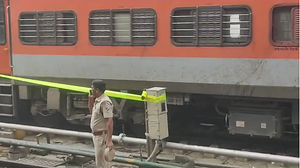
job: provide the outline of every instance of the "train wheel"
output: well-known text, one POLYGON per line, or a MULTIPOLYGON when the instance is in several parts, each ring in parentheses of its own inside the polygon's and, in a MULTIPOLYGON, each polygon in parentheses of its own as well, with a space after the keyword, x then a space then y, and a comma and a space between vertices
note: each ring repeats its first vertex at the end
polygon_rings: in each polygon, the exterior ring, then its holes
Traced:
POLYGON ((41 112, 43 113, 37 113, 33 118, 35 122, 38 126, 54 128, 61 128, 64 124, 65 126, 65 122, 67 122, 62 114, 59 112, 50 113, 50 114, 45 111, 41 112))
POLYGON ((31 110, 30 110, 33 117, 33 119, 38 126, 54 128, 59 128, 61 127, 67 122, 64 116, 59 111, 55 110, 49 110, 47 109, 47 105, 45 101, 37 100, 31 106, 31 110))

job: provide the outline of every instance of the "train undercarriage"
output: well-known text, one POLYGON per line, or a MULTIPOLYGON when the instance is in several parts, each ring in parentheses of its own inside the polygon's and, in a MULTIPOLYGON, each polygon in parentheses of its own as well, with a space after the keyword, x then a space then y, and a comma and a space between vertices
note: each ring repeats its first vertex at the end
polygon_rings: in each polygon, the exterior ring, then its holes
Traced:
MULTIPOLYGON (((168 115, 170 137, 175 136, 189 135, 194 136, 203 136, 204 134, 209 136, 222 135, 258 137, 280 139, 290 135, 297 135, 299 132, 299 103, 298 99, 271 99, 252 97, 243 97, 219 95, 197 94, 193 94, 170 92, 167 91, 168 115)), ((0 86, 0 112, 2 116, 17 118, 20 120, 28 120, 32 119, 37 125, 56 128, 65 128, 69 126, 66 123, 80 127, 88 128, 91 115, 88 110, 87 105, 87 95, 53 88, 23 85, 13 85, 9 83, 2 83, 0 86)), ((115 115, 114 119, 115 135, 122 132, 136 137, 145 138, 144 113, 144 103, 126 100, 122 100, 111 98, 114 104, 115 115)), ((127 90, 120 91, 141 94, 135 91, 127 90)))

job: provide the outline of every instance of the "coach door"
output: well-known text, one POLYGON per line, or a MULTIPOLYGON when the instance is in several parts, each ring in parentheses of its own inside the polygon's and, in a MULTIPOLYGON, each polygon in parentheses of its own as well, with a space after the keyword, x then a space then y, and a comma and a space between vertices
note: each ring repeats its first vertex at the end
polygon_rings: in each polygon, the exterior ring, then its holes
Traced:
POLYGON ((7 5, 8 7, 8 0, 0 0, 0 74, 8 74, 10 75, 12 71, 10 63, 10 54, 8 32, 7 34, 8 30, 7 22, 8 23, 7 17, 8 11, 7 5))
MULTIPOLYGON (((11 55, 11 45, 10 36, 9 15, 9 0, 0 0, 0 74, 4 74, 11 75, 12 73, 12 69, 10 57, 11 55)), ((13 86, 10 80, 5 80, 0 78, 0 116, 15 116, 13 104, 13 86)))

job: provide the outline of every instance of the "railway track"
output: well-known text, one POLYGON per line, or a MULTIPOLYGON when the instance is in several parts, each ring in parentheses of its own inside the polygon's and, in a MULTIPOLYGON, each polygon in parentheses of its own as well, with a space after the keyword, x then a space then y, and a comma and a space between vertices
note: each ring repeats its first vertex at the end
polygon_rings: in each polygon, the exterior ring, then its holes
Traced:
MULTIPOLYGON (((272 154, 287 155, 285 156, 299 157, 299 134, 286 135, 281 139, 276 139, 256 137, 252 137, 241 135, 230 135, 225 131, 215 131, 217 132, 210 133, 204 132, 196 134, 182 133, 180 135, 176 134, 171 134, 167 141, 203 146, 211 146, 228 149, 238 150, 242 150, 256 152, 272 154)), ((83 126, 73 125, 67 124, 67 130, 77 131, 90 132, 89 126, 83 126)), ((126 135, 130 137, 136 137, 129 132, 125 132, 126 135)), ((118 136, 120 132, 113 134, 118 136)), ((145 137, 140 137, 140 136, 136 138, 141 138, 145 139, 145 137)))
POLYGON ((22 162, 18 162, 4 159, 0 159, 0 168, 50 168, 47 166, 39 165, 27 163, 22 162))
MULTIPOLYGON (((160 163, 168 163, 178 156, 183 156, 188 158, 194 161, 198 168, 222 168, 236 168, 243 167, 247 168, 260 167, 267 167, 278 168, 283 166, 283 164, 274 163, 268 162, 258 162, 253 160, 249 160, 240 158, 233 158, 202 153, 197 152, 181 151, 169 149, 165 149, 163 152, 158 155, 158 159, 160 163)), ((78 168, 83 166, 87 168, 93 168, 94 164, 92 158, 87 157, 81 158, 81 161, 73 162, 75 160, 72 155, 66 153, 56 152, 52 152, 45 155, 42 151, 31 150, 30 154, 28 154, 28 159, 24 158, 18 161, 24 163, 36 162, 35 165, 48 165, 48 167, 67 167, 78 168), (44 162, 41 164, 42 158, 44 162)), ((93 151, 92 141, 90 140, 72 137, 67 137, 54 135, 50 135, 50 143, 53 144, 75 149, 84 149, 93 151)), ((118 152, 116 154, 117 156, 133 158, 137 160, 141 159, 141 157, 144 161, 147 155, 145 147, 143 146, 139 147, 135 145, 121 145, 115 144, 115 147, 118 152)), ((26 136, 24 140, 31 142, 36 142, 36 134, 32 135, 26 136)), ((115 167, 125 168, 133 166, 122 164, 114 163, 115 167)), ((46 139, 41 137, 39 141, 40 144, 45 144, 47 143, 46 139)))
MULTIPOLYGON (((169 149, 165 149, 162 153, 158 155, 158 158, 163 161, 168 161, 173 160, 178 156, 185 156, 189 158, 194 161, 200 167, 228 167, 232 168, 241 167, 253 167, 253 165, 259 165, 259 167, 264 167, 271 164, 273 168, 282 167, 282 165, 274 165, 269 162, 259 162, 240 158, 220 156, 203 153, 186 151, 181 151, 169 149)), ((50 134, 51 144, 56 144, 63 145, 60 147, 66 147, 74 149, 89 149, 93 154, 93 148, 91 139, 85 139, 73 137, 57 136, 50 134)), ((128 157, 139 159, 146 156, 146 150, 144 146, 140 148, 136 145, 129 145, 121 146, 115 143, 115 147, 119 153, 117 153, 117 156, 128 157)), ((25 137, 25 140, 33 142, 33 141, 37 141, 36 138, 36 134, 25 137)), ((39 140, 40 143, 43 144, 47 143, 46 139, 41 137, 42 139, 39 140)), ((21 143, 16 143, 19 145, 21 143)))
POLYGON ((171 137, 171 141, 180 142, 189 144, 203 146, 213 146, 221 148, 237 150, 244 150, 254 152, 266 153, 271 154, 277 154, 295 157, 299 157, 299 144, 298 137, 294 136, 292 137, 296 140, 283 140, 263 138, 253 138, 242 136, 236 136, 224 135, 216 136, 204 135, 196 137, 191 135, 184 135, 178 136, 180 135, 171 137))
MULTIPOLYGON (((167 141, 202 146, 210 146, 222 148, 227 149, 240 150, 263 153, 272 154, 282 155, 295 157, 299 157, 299 134, 290 135, 286 135, 283 139, 276 139, 256 137, 252 137, 241 135, 229 135, 225 133, 220 131, 221 132, 213 133, 191 134, 185 133, 187 134, 174 135, 174 134, 167 138, 167 141)), ((82 128, 82 127, 78 129, 78 125, 73 127, 69 127, 69 130, 78 131, 84 131, 89 132, 89 128, 82 128)), ((135 137, 127 133, 125 134, 130 137, 135 137)), ((118 133, 113 135, 120 135, 118 133)), ((145 139, 145 137, 141 138, 145 139)))
MULTIPOLYGON (((299 155, 298 141, 284 141, 269 139, 258 139, 254 138, 242 137, 237 138, 237 136, 233 137, 227 136, 211 136, 206 134, 202 136, 194 137, 188 134, 184 136, 175 136, 168 138, 172 141, 205 146, 210 146, 230 149, 251 151, 253 152, 270 153, 290 156, 294 156, 298 157, 299 155)), ((245 165, 255 165, 258 163, 255 161, 247 160, 239 158, 231 158, 223 156, 211 155, 203 153, 184 151, 168 150, 164 150, 158 157, 162 158, 162 160, 172 160, 174 157, 174 153, 186 156, 194 160, 203 166, 203 161, 206 162, 204 165, 214 165, 213 167, 217 167, 214 164, 226 166, 224 165, 233 166, 238 165, 244 167, 249 167, 245 165)), ((139 158, 146 155, 145 147, 142 147, 142 150, 135 146, 116 146, 119 151, 125 153, 130 153, 132 158, 139 158), (141 156, 140 151, 143 151, 141 156)), ((79 126, 75 125, 68 125, 68 130, 79 131, 89 131, 88 127, 79 126)), ((77 142, 79 141, 81 145, 87 145, 91 147, 92 143, 88 140, 79 139, 74 140, 77 142)), ((52 143, 58 143, 65 144, 66 140, 63 142, 56 142, 55 139, 52 139, 52 143)), ((265 162, 259 164, 262 165, 267 165, 271 164, 274 168, 274 164, 265 162)), ((18 124, 25 124, 22 122, 12 122, 18 124)), ((29 125, 35 126, 35 124, 30 123, 29 125)), ((35 135, 33 140, 32 138, 31 141, 35 141, 35 135)), ((30 139, 30 136, 26 137, 30 139)), ((60 139, 64 139, 62 136, 60 139)), ((282 166, 280 163, 278 166, 282 166)), ((71 145, 67 143, 66 145, 71 145)))
MULTIPOLYGON (((277 154, 296 157, 299 157, 299 139, 298 134, 294 135, 290 135, 286 136, 283 140, 279 139, 261 138, 235 135, 236 136, 229 135, 225 133, 214 133, 210 134, 206 133, 202 133, 204 134, 192 135, 193 134, 171 135, 167 140, 169 141, 203 146, 213 146, 227 149, 242 150, 265 153, 273 154, 277 154)), ((63 127, 53 127, 53 128, 70 130, 73 131, 90 132, 89 126, 85 126, 68 124, 64 124, 63 127)), ((16 121, 10 123, 29 125, 34 126, 39 126, 31 122, 23 123, 25 122, 14 122, 16 121)), ((127 135, 131 137, 135 137, 131 135, 126 132, 126 136, 127 135)), ((114 134, 115 135, 119 135, 119 132, 114 134)))

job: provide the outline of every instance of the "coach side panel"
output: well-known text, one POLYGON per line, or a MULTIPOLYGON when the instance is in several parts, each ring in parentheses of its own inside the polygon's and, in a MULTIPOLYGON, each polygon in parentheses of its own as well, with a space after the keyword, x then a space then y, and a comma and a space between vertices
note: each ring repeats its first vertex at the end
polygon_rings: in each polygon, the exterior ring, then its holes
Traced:
MULTIPOLYGON (((272 9, 275 5, 284 2, 278 0, 266 1, 262 2, 245 0, 238 1, 228 0, 213 0, 209 5, 205 2, 189 0, 183 3, 175 0, 171 2, 167 1, 154 0, 148 3, 132 1, 111 0, 107 1, 88 1, 75 0, 71 3, 67 0, 56 1, 42 0, 38 1, 30 0, 13 0, 14 11, 12 12, 14 49, 13 54, 14 75, 36 77, 87 79, 101 78, 108 80, 144 81, 155 82, 195 84, 214 84, 254 86, 285 88, 298 88, 299 65, 298 61, 299 57, 298 48, 294 46, 288 47, 274 45, 270 41, 272 9), (219 6, 239 6, 244 5, 249 6, 252 19, 251 30, 251 42, 245 46, 215 47, 175 46, 170 39, 171 22, 170 15, 175 8, 180 7, 207 6, 219 6), (114 46, 104 45, 96 46, 90 43, 89 38, 90 24, 88 16, 92 10, 129 9, 137 8, 150 8, 155 11, 156 21, 156 42, 151 46, 114 46), (21 43, 19 35, 19 24, 18 20, 22 12, 51 11, 69 11, 75 12, 72 16, 76 21, 76 33, 71 36, 77 39, 70 45, 58 46, 27 44, 21 43)), ((295 0, 288 0, 283 3, 299 3, 295 0)))

